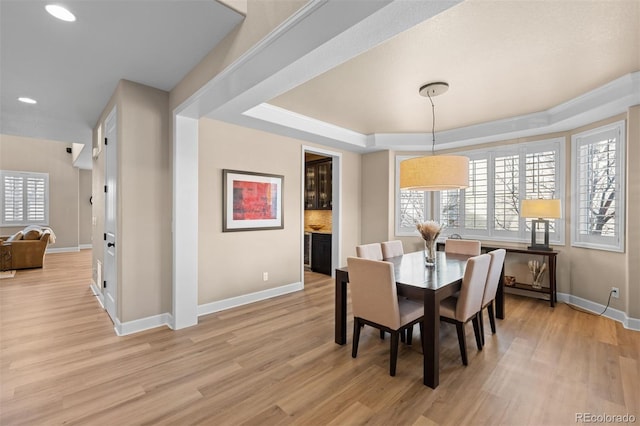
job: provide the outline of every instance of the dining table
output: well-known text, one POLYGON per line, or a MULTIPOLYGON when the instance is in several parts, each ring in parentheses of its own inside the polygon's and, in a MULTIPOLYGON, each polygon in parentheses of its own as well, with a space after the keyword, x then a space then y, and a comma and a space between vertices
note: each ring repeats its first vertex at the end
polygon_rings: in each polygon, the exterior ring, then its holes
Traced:
MULTIPOLYGON (((447 253, 440 251, 436 252, 436 264, 430 267, 425 264, 425 251, 417 251, 384 260, 393 263, 398 296, 424 301, 424 310, 422 343, 423 357, 423 384, 434 389, 439 385, 439 340, 440 318, 440 301, 454 294, 460 290, 467 260, 472 256, 447 253)), ((347 341, 347 285, 349 281, 348 266, 335 269, 335 344, 344 345, 347 341)), ((500 281, 496 298, 499 302, 496 317, 504 319, 504 312, 500 305, 503 299, 503 285, 500 281)))

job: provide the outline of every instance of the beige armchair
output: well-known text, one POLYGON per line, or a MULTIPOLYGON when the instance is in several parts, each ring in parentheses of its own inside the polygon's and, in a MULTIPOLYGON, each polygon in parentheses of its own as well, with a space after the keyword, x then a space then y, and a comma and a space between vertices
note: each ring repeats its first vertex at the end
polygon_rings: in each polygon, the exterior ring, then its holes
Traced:
POLYGON ((481 254, 481 241, 476 240, 453 239, 449 238, 445 240, 445 252, 453 254, 461 254, 465 255, 476 256, 481 254))
POLYGON ((463 365, 468 365, 466 342, 465 338, 464 325, 471 320, 472 322, 478 350, 482 350, 482 338, 480 334, 479 314, 482 308, 482 302, 485 286, 487 279, 491 258, 490 254, 485 254, 473 257, 468 260, 462 282, 462 286, 458 296, 449 297, 440 302, 440 320, 452 323, 456 325, 457 332, 462 361, 463 365))
POLYGON ((420 331, 422 335, 422 325, 421 321, 424 315, 424 309, 423 304, 411 300, 398 298, 393 265, 389 262, 350 257, 347 259, 350 279, 352 309, 354 317, 354 329, 352 353, 352 357, 356 359, 359 343, 360 331, 363 325, 369 325, 391 334, 390 361, 390 375, 395 377, 400 333, 411 329, 416 323, 420 323, 420 331))
POLYGON ((363 258, 373 260, 383 260, 382 248, 380 243, 373 243, 369 244, 359 245, 356 248, 356 254, 359 258, 363 258))
POLYGON ((387 259, 395 257, 402 256, 404 253, 402 241, 398 240, 394 240, 381 243, 382 253, 383 259, 387 259))
POLYGON ((21 231, 11 236, 6 236, 0 237, 0 271, 33 268, 41 268, 43 264, 45 253, 51 234, 50 230, 27 229, 25 231, 21 231))

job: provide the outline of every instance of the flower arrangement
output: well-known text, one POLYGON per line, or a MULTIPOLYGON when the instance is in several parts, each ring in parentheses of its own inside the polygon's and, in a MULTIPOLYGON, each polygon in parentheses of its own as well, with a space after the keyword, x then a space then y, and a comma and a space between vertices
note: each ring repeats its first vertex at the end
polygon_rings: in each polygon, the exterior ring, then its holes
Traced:
POLYGON ((428 242, 432 242, 436 240, 440 234, 443 227, 442 225, 434 221, 428 221, 421 223, 416 223, 416 227, 419 232, 424 240, 428 242))
POLYGON ((421 223, 416 223, 416 227, 424 240, 425 244, 425 250, 426 266, 434 266, 436 259, 436 241, 443 227, 444 226, 434 221, 428 221, 421 223))
POLYGON ((532 274, 533 280, 532 287, 538 289, 542 288, 542 281, 543 275, 547 268, 547 264, 545 263, 540 264, 540 262, 536 260, 529 260, 528 265, 529 269, 532 274))

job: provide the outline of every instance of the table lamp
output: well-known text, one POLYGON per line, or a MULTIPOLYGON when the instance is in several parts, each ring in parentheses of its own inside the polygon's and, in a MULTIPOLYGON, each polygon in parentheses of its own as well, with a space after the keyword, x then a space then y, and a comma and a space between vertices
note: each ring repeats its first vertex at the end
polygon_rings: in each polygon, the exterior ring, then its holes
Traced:
POLYGON ((521 202, 521 217, 526 218, 533 218, 531 232, 531 246, 527 247, 531 250, 538 250, 551 251, 549 244, 549 219, 558 219, 562 217, 561 199, 528 199, 521 202), (544 224, 544 244, 538 244, 536 241, 536 231, 539 224, 544 224))

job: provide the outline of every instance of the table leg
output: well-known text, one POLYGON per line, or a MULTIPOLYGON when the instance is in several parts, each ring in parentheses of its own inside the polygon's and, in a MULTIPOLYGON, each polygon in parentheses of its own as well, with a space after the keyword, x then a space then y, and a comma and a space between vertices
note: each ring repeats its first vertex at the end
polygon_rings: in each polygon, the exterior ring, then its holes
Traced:
POLYGON ((495 305, 496 317, 500 319, 504 319, 505 315, 504 314, 504 281, 505 269, 504 264, 501 273, 500 280, 498 284, 495 301, 495 305))
POLYGON ((423 322, 424 336, 422 336, 423 355, 423 384, 434 389, 439 385, 439 330, 440 326, 439 309, 439 303, 433 291, 425 291, 424 302, 424 317, 423 322))
POLYGON ((346 327, 347 323, 346 319, 347 313, 347 290, 348 274, 343 271, 336 270, 335 279, 335 343, 341 345, 346 344, 346 327))
POLYGON ((550 306, 553 307, 555 306, 555 302, 557 302, 556 278, 556 256, 549 256, 549 266, 550 288, 550 306))

